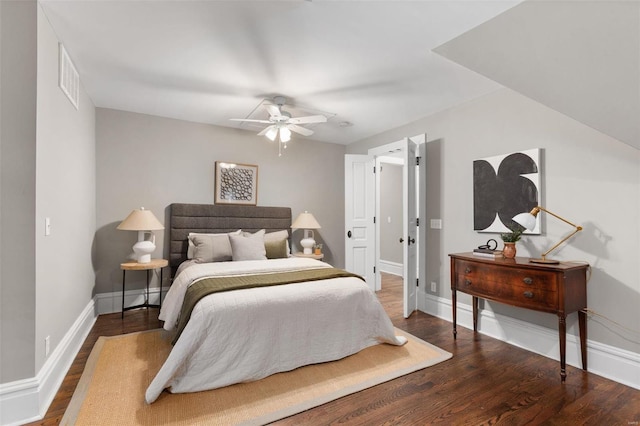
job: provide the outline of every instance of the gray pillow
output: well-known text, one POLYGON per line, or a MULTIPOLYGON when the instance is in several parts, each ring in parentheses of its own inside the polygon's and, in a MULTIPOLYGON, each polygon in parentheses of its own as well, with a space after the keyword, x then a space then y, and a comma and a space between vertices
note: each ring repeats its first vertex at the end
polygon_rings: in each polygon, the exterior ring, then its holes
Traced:
POLYGON ((250 260, 267 260, 264 239, 264 229, 248 236, 240 235, 229 235, 228 237, 230 242, 233 261, 250 260))
POLYGON ((239 234, 240 234, 242 230, 238 230, 233 232, 227 233, 189 233, 188 236, 188 242, 187 259, 194 259, 195 245, 192 239, 196 236, 222 235, 239 234))
POLYGON ((232 261, 232 251, 228 234, 202 234, 200 235, 194 235, 190 237, 194 244, 193 259, 198 263, 203 263, 229 261, 232 261))

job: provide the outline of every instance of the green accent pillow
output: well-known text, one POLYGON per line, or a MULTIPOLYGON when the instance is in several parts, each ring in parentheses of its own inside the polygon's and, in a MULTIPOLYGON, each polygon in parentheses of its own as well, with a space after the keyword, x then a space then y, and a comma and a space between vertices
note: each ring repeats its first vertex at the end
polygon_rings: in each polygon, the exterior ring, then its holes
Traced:
POLYGON ((270 241, 265 239, 264 243, 266 254, 267 259, 271 259, 286 258, 288 257, 287 248, 287 242, 286 238, 281 240, 274 240, 270 241))

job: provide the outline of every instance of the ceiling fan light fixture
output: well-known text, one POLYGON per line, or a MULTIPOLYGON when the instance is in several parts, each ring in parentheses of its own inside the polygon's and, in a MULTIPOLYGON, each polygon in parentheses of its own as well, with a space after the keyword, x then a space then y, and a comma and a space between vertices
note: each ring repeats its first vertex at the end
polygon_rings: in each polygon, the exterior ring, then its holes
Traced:
POLYGON ((291 130, 286 127, 284 127, 280 129, 280 138, 281 142, 285 143, 291 140, 291 130))
POLYGON ((271 141, 275 141, 276 138, 278 133, 278 128, 274 126, 266 132, 265 136, 271 141))

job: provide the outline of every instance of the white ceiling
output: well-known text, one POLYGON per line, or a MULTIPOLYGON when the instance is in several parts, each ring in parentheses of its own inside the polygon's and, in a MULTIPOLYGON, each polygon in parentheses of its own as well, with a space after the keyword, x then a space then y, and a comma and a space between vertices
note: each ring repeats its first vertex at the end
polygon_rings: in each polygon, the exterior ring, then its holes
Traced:
POLYGON ((260 103, 278 94, 288 98, 293 117, 323 113, 330 119, 327 124, 307 125, 316 132, 310 139, 348 144, 440 111, 506 86, 636 148, 640 148, 640 0, 557 1, 519 0, 329 1, 263 1, 39 0, 49 20, 79 70, 84 87, 97 106, 257 131, 263 127, 228 121, 232 118, 268 118, 260 103))
POLYGON ((79 71, 83 85, 96 106, 258 131, 262 129, 229 121, 230 118, 267 118, 267 113, 257 105, 275 95, 283 95, 296 107, 286 108, 295 116, 323 113, 329 117, 328 123, 313 126, 315 140, 347 144, 421 118, 500 88, 498 84, 435 54, 431 50, 517 4, 519 0, 505 1, 334 1, 78 1, 40 0, 45 14, 79 71))

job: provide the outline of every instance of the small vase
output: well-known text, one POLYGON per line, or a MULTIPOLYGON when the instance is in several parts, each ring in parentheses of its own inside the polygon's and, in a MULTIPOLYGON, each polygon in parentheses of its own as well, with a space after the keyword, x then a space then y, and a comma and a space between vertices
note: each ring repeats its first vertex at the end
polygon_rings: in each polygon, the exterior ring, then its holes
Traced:
POLYGON ((516 254, 516 243, 512 242, 505 242, 504 244, 503 253, 504 257, 508 259, 512 259, 515 258, 516 254))

